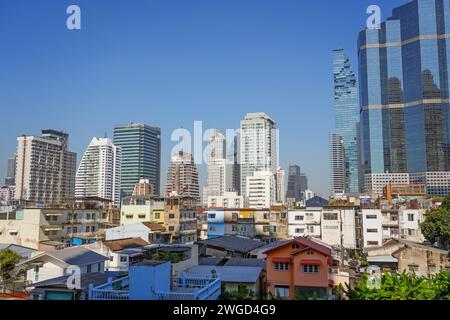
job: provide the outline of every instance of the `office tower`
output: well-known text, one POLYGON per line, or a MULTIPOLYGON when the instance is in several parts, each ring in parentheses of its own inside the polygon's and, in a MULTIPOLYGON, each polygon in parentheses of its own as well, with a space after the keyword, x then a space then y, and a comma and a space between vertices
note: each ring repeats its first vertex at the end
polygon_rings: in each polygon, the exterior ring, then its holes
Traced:
POLYGON ((308 179, 306 174, 304 173, 300 173, 300 192, 301 194, 308 189, 308 179))
POLYGON ((275 174, 269 171, 256 171, 253 176, 246 177, 246 200, 248 203, 248 207, 254 209, 270 208, 276 201, 276 187, 275 174))
POLYGON ((189 153, 180 151, 173 153, 172 158, 167 174, 165 194, 167 197, 174 196, 189 196, 195 198, 198 204, 200 201, 200 197, 199 178, 197 168, 195 164, 193 156, 189 153))
POLYGON ((7 168, 7 172, 5 180, 5 186, 14 186, 15 184, 15 180, 16 160, 16 156, 14 156, 9 158, 8 159, 7 168))
POLYGON ((355 193, 359 192, 359 170, 357 128, 359 125, 359 103, 357 82, 356 77, 349 60, 345 54, 343 49, 335 49, 333 53, 334 96, 335 100, 335 120, 336 134, 341 137, 344 146, 345 184, 345 193, 355 193))
POLYGON ((450 7, 447 0, 414 0, 394 9, 391 17, 380 25, 380 29, 367 29, 360 32, 358 43, 362 148, 362 157, 366 182, 370 179, 370 175, 397 173, 408 173, 414 178, 412 183, 425 182, 429 194, 444 195, 450 192, 448 174, 450 170, 449 125, 449 71, 450 65, 448 48, 449 44, 450 7), (429 178, 434 175, 441 175, 441 185, 428 185, 429 178))
POLYGON ((276 188, 276 202, 280 204, 285 204, 286 202, 285 180, 285 170, 281 168, 278 168, 275 176, 276 188))
POLYGON ((300 166, 296 165, 290 165, 289 167, 288 178, 288 189, 286 194, 286 198, 291 199, 295 199, 294 202, 299 202, 301 199, 301 171, 300 166))
POLYGON ((74 198, 75 192, 76 153, 68 151, 69 135, 65 133, 50 129, 44 129, 41 136, 21 136, 17 138, 16 187, 15 200, 42 202, 45 204, 61 204, 74 198))
POLYGON ((278 134, 275 121, 265 113, 248 113, 241 122, 240 129, 240 139, 241 181, 241 194, 245 195, 247 192, 246 188, 247 182, 247 177, 252 177, 255 172, 264 171, 275 174, 278 167, 277 148, 278 138, 278 134))
POLYGON ((135 124, 131 124, 122 126, 116 126, 114 129, 114 145, 122 149, 121 191, 122 197, 131 196, 136 183, 141 179, 149 179, 154 187, 155 195, 160 195, 160 177, 161 155, 161 132, 160 128, 153 127, 143 124, 135 124))
POLYGON ((235 182, 234 173, 234 163, 226 158, 227 150, 227 145, 225 137, 220 130, 216 129, 208 140, 206 152, 207 158, 207 181, 203 191, 203 204, 207 205, 208 201, 208 197, 212 197, 223 196, 226 191, 234 191, 235 182))
POLYGON ((345 186, 346 170, 344 152, 344 144, 342 139, 339 135, 335 134, 330 134, 329 150, 330 156, 330 169, 331 195, 345 194, 345 186))
POLYGON ((121 149, 115 146, 110 139, 106 138, 101 139, 94 137, 90 143, 80 163, 76 176, 76 183, 75 194, 76 198, 87 198, 91 197, 105 199, 113 202, 116 207, 120 207, 121 160, 121 149))

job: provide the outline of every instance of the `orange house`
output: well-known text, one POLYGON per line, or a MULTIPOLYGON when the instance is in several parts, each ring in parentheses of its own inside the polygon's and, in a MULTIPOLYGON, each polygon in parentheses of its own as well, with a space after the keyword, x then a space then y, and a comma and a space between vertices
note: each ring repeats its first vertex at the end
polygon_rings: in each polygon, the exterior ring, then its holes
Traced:
POLYGON ((298 238, 288 241, 266 251, 267 275, 268 293, 275 297, 292 300, 297 299, 307 299, 316 297, 322 299, 329 296, 334 285, 330 279, 329 274, 329 269, 333 262, 331 253, 331 249, 306 238, 298 238))

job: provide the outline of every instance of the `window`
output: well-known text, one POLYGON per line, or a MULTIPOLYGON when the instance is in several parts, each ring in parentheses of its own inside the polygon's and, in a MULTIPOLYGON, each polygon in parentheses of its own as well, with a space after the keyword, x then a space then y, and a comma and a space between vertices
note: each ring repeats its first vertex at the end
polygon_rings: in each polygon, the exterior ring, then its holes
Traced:
POLYGON ((169 219, 175 219, 175 214, 169 214, 169 219))
POLYGON ((275 263, 274 265, 274 269, 278 271, 288 271, 289 269, 289 263, 275 263))
POLYGON ((216 219, 216 214, 208 214, 208 219, 216 219))
POLYGON ((369 241, 366 243, 370 246, 378 246, 379 244, 379 242, 377 241, 369 241))
POLYGON ((378 229, 367 229, 367 233, 377 233, 378 231, 378 229))
POLYGON ((91 273, 92 271, 92 265, 88 265, 87 268, 87 273, 91 273))
POLYGON ((155 215, 154 213, 155 219, 160 219, 160 213, 155 213, 155 215))
POLYGON ((90 231, 90 227, 88 226, 85 227, 85 232, 89 232, 90 231))
POLYGON ((270 226, 264 226, 263 228, 263 232, 266 233, 270 232, 270 226))
POLYGON ((369 220, 373 219, 377 219, 377 215, 366 215, 366 219, 370 219, 369 220))
POLYGON ((140 219, 145 219, 146 217, 146 215, 144 214, 139 214, 138 217, 140 219))
POLYGON ((437 270, 436 265, 429 265, 428 267, 430 275, 431 274, 435 274, 437 270))
POLYGON ((323 219, 326 220, 338 220, 338 214, 333 212, 324 212, 323 215, 323 219))
POLYGON ((304 265, 303 268, 303 272, 306 273, 319 273, 319 266, 315 265, 304 265))
POLYGON ((295 220, 298 221, 303 221, 304 220, 304 216, 295 216, 295 220))
POLYGON ((133 215, 129 214, 127 216, 126 214, 126 219, 133 219, 133 215))
POLYGON ((216 231, 216 227, 214 226, 210 226, 209 229, 209 231, 215 232, 216 231))
POLYGON ((175 230, 174 227, 175 226, 169 226, 169 231, 172 232, 175 230))
POLYGON ((295 233, 301 234, 305 233, 305 229, 303 227, 302 229, 298 228, 296 230, 295 228, 295 233))
POLYGON ((112 256, 110 256, 109 259, 112 263, 114 261, 114 257, 112 256))
POLYGON ((414 220, 414 214, 408 214, 408 220, 409 222, 413 222, 414 220))
POLYGON ((414 272, 415 273, 419 271, 419 266, 417 265, 408 265, 408 269, 410 272, 414 272))
POLYGON ((120 256, 120 262, 125 263, 128 261, 128 260, 127 256, 120 256))
POLYGON ((289 297, 290 293, 290 287, 288 286, 275 286, 275 296, 277 297, 284 298, 289 297))

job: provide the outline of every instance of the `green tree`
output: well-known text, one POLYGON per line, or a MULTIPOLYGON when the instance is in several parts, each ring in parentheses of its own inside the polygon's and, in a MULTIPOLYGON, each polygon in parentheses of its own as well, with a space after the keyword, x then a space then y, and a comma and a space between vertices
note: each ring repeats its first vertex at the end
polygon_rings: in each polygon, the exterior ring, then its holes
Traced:
POLYGON ((240 287, 236 292, 236 290, 230 291, 226 290, 225 286, 222 286, 222 293, 220 297, 219 296, 219 300, 226 301, 240 301, 238 300, 245 301, 254 300, 255 298, 255 293, 252 291, 244 287, 240 287))
POLYGON ((421 230, 424 236, 427 240, 433 244, 437 243, 440 247, 448 249, 450 241, 450 201, 449 197, 447 197, 440 208, 429 210, 425 215, 425 221, 421 225, 421 230))
POLYGON ((403 274, 393 274, 387 273, 381 276, 380 282, 380 286, 370 286, 368 274, 363 275, 356 285, 354 289, 347 288, 347 295, 350 300, 440 300, 449 298, 450 280, 450 274, 446 270, 430 278, 420 277, 414 274, 404 272, 403 274))
POLYGON ((0 278, 1 284, 4 290, 6 285, 14 280, 17 274, 16 272, 16 264, 21 260, 21 256, 15 252, 9 249, 5 249, 0 251, 0 278))

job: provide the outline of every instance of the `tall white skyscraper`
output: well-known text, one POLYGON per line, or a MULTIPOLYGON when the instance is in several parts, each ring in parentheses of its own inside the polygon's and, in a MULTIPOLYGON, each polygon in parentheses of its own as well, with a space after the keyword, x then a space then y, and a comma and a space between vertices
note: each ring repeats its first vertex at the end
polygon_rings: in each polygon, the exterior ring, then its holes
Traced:
POLYGON ((241 165, 240 169, 241 177, 241 194, 247 194, 247 178, 253 176, 255 172, 266 171, 275 175, 278 167, 278 157, 277 152, 278 134, 275 121, 265 113, 248 113, 241 122, 240 131, 240 157, 241 165))
POLYGON ((73 199, 75 192, 76 153, 68 151, 69 134, 51 129, 44 129, 41 136, 21 136, 17 138, 16 187, 15 199, 23 201, 43 202, 45 204, 60 204, 73 199))
POLYGON ((226 159, 227 155, 227 146, 226 139, 220 130, 216 129, 208 140, 206 152, 207 160, 207 181, 203 191, 203 201, 204 205, 207 205, 209 197, 214 197, 223 196, 228 191, 235 191, 235 176, 234 161, 226 159))
POLYGON ((98 138, 94 137, 88 147, 82 159, 76 175, 76 189, 75 194, 76 198, 96 197, 112 201, 116 207, 120 206, 121 165, 121 148, 115 146, 109 138, 98 138))

